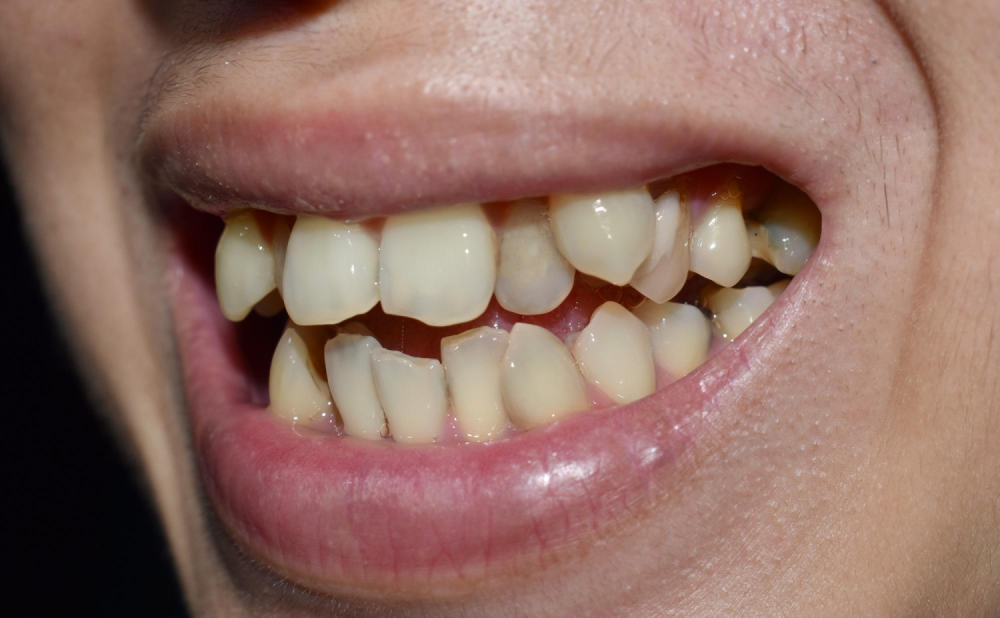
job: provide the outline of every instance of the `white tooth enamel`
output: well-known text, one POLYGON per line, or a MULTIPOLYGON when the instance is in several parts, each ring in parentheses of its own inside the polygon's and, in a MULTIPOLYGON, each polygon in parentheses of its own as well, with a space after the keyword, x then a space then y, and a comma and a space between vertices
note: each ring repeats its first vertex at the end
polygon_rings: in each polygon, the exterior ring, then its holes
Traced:
POLYGON ((706 299, 706 303, 709 309, 714 315, 714 323, 724 338, 731 340, 735 339, 759 317, 771 304, 775 299, 775 293, 766 287, 758 286, 739 289, 721 288, 709 294, 706 299))
POLYGON ((274 255, 274 279, 279 293, 284 294, 283 280, 285 263, 288 243, 291 231, 291 226, 289 218, 284 216, 275 216, 274 225, 272 236, 272 243, 274 255))
POLYGON ((552 234, 544 205, 537 201, 523 201, 514 205, 504 226, 500 246, 500 260, 494 292, 498 302, 503 308, 521 315, 534 315, 546 313, 557 307, 569 294, 573 286, 575 270, 559 252, 552 234))
POLYGON ((559 250, 577 270, 600 278, 615 285, 626 285, 652 248, 654 227, 654 204, 646 187, 632 190, 584 195, 555 195, 551 197, 549 211, 554 236, 559 250))
POLYGON ((572 353, 583 376, 617 404, 630 403, 653 393, 656 387, 656 381, 653 357, 649 334, 645 325, 640 320, 619 304, 607 301, 594 312, 588 325, 581 331, 572 348, 572 353))
POLYGON ((653 246, 645 261, 639 266, 631 282, 632 287, 654 302, 662 303, 674 297, 685 284, 690 262, 689 238, 690 232, 690 212, 687 203, 682 203, 677 191, 668 191, 657 199, 655 207, 655 232, 653 246))
POLYGON ((432 326, 444 326, 469 321, 483 313, 492 297, 496 278, 496 240, 492 227, 478 204, 465 204, 389 217, 382 232, 380 283, 382 307, 386 314, 412 317, 432 326))
POLYGON ((444 370, 440 362, 436 360, 412 357, 399 352, 381 349, 371 351, 371 359, 376 389, 387 419, 390 431, 395 441, 403 443, 432 443, 439 437, 442 430, 447 410, 447 397, 444 370))
POLYGON ((506 408, 503 401, 500 382, 500 365, 508 346, 508 332, 488 327, 482 327, 454 336, 441 339, 441 356, 445 371, 454 411, 460 428, 467 438, 474 441, 482 441, 494 438, 506 427, 508 420, 506 408))
POLYGON ((303 327, 289 324, 276 347, 272 360, 269 379, 270 409, 273 414, 286 420, 305 422, 314 421, 333 414, 334 410, 331 394, 327 385, 322 364, 322 348, 325 337, 323 329, 303 327))
POLYGON ((217 294, 222 312, 230 320, 239 321, 245 318, 255 304, 267 296, 276 287, 273 275, 274 257, 271 245, 265 241, 255 216, 247 210, 228 219, 217 246, 215 257, 215 270, 217 294))
POLYGON ((377 340, 370 336, 342 332, 326 343, 324 350, 328 381, 333 398, 343 420, 345 434, 371 440, 379 440, 388 433, 382 406, 376 390, 371 359, 372 351, 382 349, 377 340))
POLYGON ((695 306, 668 302, 661 304, 647 302, 634 310, 634 314, 647 326, 652 344, 654 358, 657 365, 677 378, 683 377, 699 366, 706 360, 710 348, 712 335, 711 324, 707 317, 695 306))
POLYGON ((378 301, 378 275, 379 245, 373 234, 360 225, 343 223, 319 217, 299 217, 292 229, 288 244, 283 277, 283 297, 288 314, 295 323, 302 325, 335 324, 353 316, 368 312, 378 301))
POLYGON ((254 311, 263 317, 272 317, 283 311, 284 307, 280 293, 276 290, 273 290, 254 306, 254 311))
POLYGON ((690 253, 690 270, 722 286, 732 286, 739 282, 748 269, 751 259, 750 242, 738 198, 726 198, 719 200, 705 211, 692 233, 690 253))
POLYGON ((796 188, 786 185, 776 190, 768 203, 754 215, 760 222, 765 249, 762 248, 760 257, 773 265, 781 272, 793 276, 798 274, 818 244, 821 232, 821 215, 813 202, 802 192, 796 188))
POLYGON ((551 332, 541 327, 518 322, 511 330, 508 346, 501 365, 501 386, 504 402, 511 420, 521 428, 528 429, 560 418, 572 412, 583 410, 591 407, 584 382, 567 347, 551 332))

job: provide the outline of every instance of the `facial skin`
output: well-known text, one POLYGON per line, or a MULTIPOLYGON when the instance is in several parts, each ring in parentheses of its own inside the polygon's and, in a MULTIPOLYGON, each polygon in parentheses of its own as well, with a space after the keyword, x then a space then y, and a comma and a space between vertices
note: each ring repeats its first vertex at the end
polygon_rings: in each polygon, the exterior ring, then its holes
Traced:
POLYGON ((49 290, 95 398, 145 480, 162 519, 190 606, 196 615, 336 615, 375 610, 416 615, 660 615, 664 614, 993 615, 1000 610, 1000 310, 1000 121, 1000 6, 990 0, 905 2, 671 1, 557 2, 290 2, 279 11, 233 1, 94 0, 86 3, 8 0, 0 5, 0 121, 4 153, 49 290), (669 158, 673 147, 766 166, 811 194, 823 213, 823 247, 788 303, 755 342, 757 366, 721 390, 711 407, 711 422, 634 512, 600 546, 590 545, 569 563, 537 564, 512 586, 499 581, 442 597, 430 586, 389 600, 386 591, 291 583, 243 554, 216 518, 201 483, 178 355, 162 199, 164 183, 195 201, 206 198, 205 184, 190 180, 194 160, 214 179, 217 160, 182 146, 207 133, 248 153, 239 172, 254 200, 346 204, 345 210, 406 201, 417 185, 444 204, 475 196, 475 190, 530 195, 557 175, 571 185, 604 161, 604 173, 627 184, 641 174, 699 163, 669 158), (346 155, 320 140, 305 143, 310 164, 291 188, 249 183, 302 143, 225 134, 221 122, 268 112, 280 137, 288 119, 332 109, 347 115, 370 109, 387 123, 377 145, 394 163, 379 169, 373 149, 346 155), (624 119, 643 127, 656 120, 670 139, 601 160, 602 127, 624 119), (430 187, 425 170, 448 163, 456 169, 454 184, 430 187), (405 144, 392 123, 425 120, 405 144), (349 182, 378 174, 382 183, 349 182))

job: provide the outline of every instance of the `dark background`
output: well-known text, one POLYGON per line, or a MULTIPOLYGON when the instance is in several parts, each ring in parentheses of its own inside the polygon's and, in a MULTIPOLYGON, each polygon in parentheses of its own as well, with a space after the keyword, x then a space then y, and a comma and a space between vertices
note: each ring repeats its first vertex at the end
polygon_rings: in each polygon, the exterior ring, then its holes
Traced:
POLYGON ((7 282, 3 293, 6 325, 0 355, 2 382, 3 522, 3 593, 0 599, 0 616, 118 616, 145 617, 186 615, 169 553, 152 509, 133 473, 126 465, 110 435, 86 400, 64 343, 44 300, 32 256, 26 245, 9 180, 0 165, 0 259, 7 282))

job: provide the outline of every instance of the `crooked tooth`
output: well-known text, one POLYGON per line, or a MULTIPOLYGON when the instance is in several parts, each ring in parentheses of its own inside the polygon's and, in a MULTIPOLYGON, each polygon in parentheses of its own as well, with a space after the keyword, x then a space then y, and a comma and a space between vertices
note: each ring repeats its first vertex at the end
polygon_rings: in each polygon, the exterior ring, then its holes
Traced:
POLYGON ((320 217, 300 217, 293 226, 288 242, 283 278, 283 297, 288 314, 297 325, 335 324, 353 316, 368 312, 378 301, 378 242, 368 230, 357 224, 348 224, 320 217))
POLYGON ((649 253, 653 243, 654 217, 654 202, 644 187, 625 191, 580 195, 553 195, 550 200, 549 215, 555 239, 560 251, 577 270, 600 278, 615 285, 625 285, 631 280, 634 273, 649 253))
POLYGON ((325 380, 322 349, 325 336, 323 329, 304 327, 288 324, 275 350, 272 360, 269 379, 270 411, 277 416, 291 421, 310 422, 333 414, 334 410, 331 394, 325 380))
POLYGON ((500 370, 501 362, 507 349, 509 336, 505 331, 488 327, 482 327, 441 339, 441 356, 454 409, 460 428, 467 438, 474 441, 482 441, 494 438, 507 426, 508 418, 501 391, 500 370))
POLYGON ((815 205, 802 191, 786 184, 777 190, 768 203, 754 215, 760 223, 755 225, 754 254, 770 263, 781 272, 793 276, 798 274, 817 246, 821 232, 821 216, 815 205))
POLYGON ((274 253, 270 244, 265 241, 257 220, 252 212, 246 211, 227 219, 225 228, 219 240, 215 255, 216 288, 221 309, 226 318, 236 322, 244 319, 254 306, 275 289, 274 270, 274 253))
POLYGON ((371 351, 371 360, 377 393, 385 412, 391 434, 397 442, 418 444, 434 442, 440 435, 447 411, 447 397, 444 370, 440 362, 436 360, 412 357, 399 352, 381 349, 371 351))
POLYGON ((254 311, 263 317, 272 317, 284 310, 284 305, 280 294, 277 290, 273 290, 254 306, 254 311))
POLYGON ((739 197, 728 195, 719 199, 705 211, 692 233, 690 252, 690 270, 722 286, 730 287, 739 282, 749 267, 752 255, 747 229, 742 214, 739 197))
POLYGON ((573 286, 575 270, 558 250, 548 220, 544 205, 537 201, 522 201, 514 205, 504 226, 500 246, 500 258, 494 294, 499 304, 505 309, 521 315, 534 315, 546 313, 557 307, 569 294, 573 286))
POLYGON ((724 338, 731 340, 735 339, 747 329, 771 304, 776 299, 776 294, 767 287, 758 286, 739 289, 721 288, 707 295, 706 302, 709 309, 714 315, 714 322, 717 328, 724 338))
POLYGON ((647 302, 635 309, 634 313, 648 328, 652 345, 654 358, 657 365, 677 378, 685 376, 703 363, 707 358, 711 343, 712 333, 711 324, 707 317, 696 306, 669 302, 661 304, 647 302))
POLYGON ((291 226, 289 222, 289 217, 283 216, 275 216, 274 221, 274 226, 272 234, 272 243, 274 255, 274 279, 278 290, 280 294, 284 293, 283 281, 288 242, 291 234, 291 226))
POLYGON ((618 404, 630 403, 653 393, 656 387, 656 381, 652 350, 649 334, 644 323, 616 302, 606 302, 594 312, 588 325, 580 332, 573 345, 572 353, 584 377, 618 404))
POLYGON ((511 330, 508 346, 501 365, 501 387, 504 402, 511 420, 521 428, 528 429, 560 418, 570 413, 587 409, 590 405, 584 382, 567 347, 551 332, 541 327, 518 322, 511 330))
POLYGON ((386 314, 412 317, 432 326, 442 326, 466 322, 482 314, 492 297, 496 278, 496 240, 492 227, 478 204, 466 204, 395 216, 388 218, 382 233, 380 280, 382 307, 386 314))
POLYGON ((328 381, 332 396, 343 420, 344 430, 348 435, 371 440, 379 440, 388 433, 385 417, 375 385, 371 356, 373 351, 382 349, 377 340, 372 336, 342 332, 326 343, 324 350, 328 381))
POLYGON ((637 270, 631 281, 632 286, 649 299, 657 303, 662 303, 672 298, 679 292, 686 282, 690 259, 689 239, 690 231, 690 211, 686 202, 682 202, 678 191, 668 191, 658 198, 655 205, 654 241, 650 253, 637 270))

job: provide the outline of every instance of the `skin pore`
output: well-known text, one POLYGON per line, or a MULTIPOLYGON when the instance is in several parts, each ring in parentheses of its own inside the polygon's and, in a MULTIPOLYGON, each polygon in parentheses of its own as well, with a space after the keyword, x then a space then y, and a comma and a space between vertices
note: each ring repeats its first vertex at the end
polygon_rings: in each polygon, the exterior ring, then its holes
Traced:
POLYGON ((994 615, 1000 610, 1000 292, 1000 47, 1000 7, 990 0, 905 2, 760 0, 574 2, 432 1, 415 6, 375 0, 266 4, 231 0, 46 2, 9 0, 0 6, 0 130, 3 150, 48 289, 94 398, 145 481, 161 517, 189 603, 195 615, 338 615, 380 611, 413 615, 791 614, 796 615, 994 615), (378 590, 298 585, 245 553, 219 523, 202 487, 178 351, 168 250, 173 242, 162 207, 166 186, 193 200, 205 192, 177 169, 193 159, 212 170, 212 157, 182 151, 185 135, 205 136, 231 117, 268 117, 277 140, 225 136, 244 151, 250 180, 294 150, 286 118, 328 110, 387 119, 377 145, 394 163, 380 168, 373 150, 351 154, 313 142, 301 181, 272 195, 259 186, 258 199, 356 204, 403 203, 418 185, 447 204, 473 197, 466 188, 502 193, 504 173, 520 179, 512 192, 533 195, 552 178, 583 179, 603 160, 605 174, 630 182, 629 174, 716 161, 671 160, 673 148, 764 166, 808 192, 823 213, 824 246, 813 267, 756 341, 758 365, 712 401, 713 421, 630 517, 603 544, 588 546, 572 563, 538 561, 526 576, 438 598, 431 585, 400 600, 378 590), (635 127, 657 126, 664 138, 602 160, 603 128, 624 118, 635 127), (460 182, 423 186, 425 169, 451 164, 460 182), (386 181, 362 190, 344 179, 383 175, 386 181), (415 126, 405 146, 397 127, 415 126))

